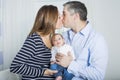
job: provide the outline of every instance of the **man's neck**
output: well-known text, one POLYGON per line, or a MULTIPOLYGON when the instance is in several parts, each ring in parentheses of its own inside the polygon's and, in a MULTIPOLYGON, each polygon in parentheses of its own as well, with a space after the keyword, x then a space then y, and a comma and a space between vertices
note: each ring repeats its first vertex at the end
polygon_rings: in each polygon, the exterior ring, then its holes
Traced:
POLYGON ((79 22, 72 28, 75 33, 80 32, 85 26, 86 28, 87 22, 87 21, 81 21, 79 22))

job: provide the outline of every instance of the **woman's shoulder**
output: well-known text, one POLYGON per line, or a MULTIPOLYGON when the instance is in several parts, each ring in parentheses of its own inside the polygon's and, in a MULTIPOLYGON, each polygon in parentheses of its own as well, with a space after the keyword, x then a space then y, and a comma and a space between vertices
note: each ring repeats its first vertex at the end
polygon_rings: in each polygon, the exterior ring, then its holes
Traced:
POLYGON ((27 37, 30 38, 34 38, 38 37, 38 34, 35 32, 31 34, 27 37))
POLYGON ((42 40, 38 34, 37 33, 33 33, 28 36, 27 37, 25 41, 26 43, 26 41, 31 42, 36 42, 34 43, 38 42, 42 42, 42 40))
POLYGON ((40 39, 41 41, 41 37, 35 32, 33 33, 26 38, 30 39, 40 39))

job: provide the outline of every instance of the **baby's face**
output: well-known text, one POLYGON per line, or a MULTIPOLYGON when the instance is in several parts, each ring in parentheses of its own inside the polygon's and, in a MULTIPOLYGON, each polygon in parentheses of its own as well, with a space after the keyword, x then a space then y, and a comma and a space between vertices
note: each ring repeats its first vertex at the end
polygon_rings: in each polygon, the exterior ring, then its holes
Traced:
POLYGON ((59 47, 63 45, 64 44, 64 40, 60 35, 56 35, 53 40, 53 45, 59 47))

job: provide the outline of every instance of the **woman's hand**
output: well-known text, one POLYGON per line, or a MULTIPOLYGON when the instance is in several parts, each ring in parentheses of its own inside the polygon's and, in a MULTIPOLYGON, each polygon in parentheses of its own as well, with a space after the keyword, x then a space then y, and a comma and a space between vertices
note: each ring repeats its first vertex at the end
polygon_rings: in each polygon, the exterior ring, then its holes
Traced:
POLYGON ((44 73, 44 75, 49 76, 50 76, 58 72, 59 71, 55 70, 46 69, 44 73))

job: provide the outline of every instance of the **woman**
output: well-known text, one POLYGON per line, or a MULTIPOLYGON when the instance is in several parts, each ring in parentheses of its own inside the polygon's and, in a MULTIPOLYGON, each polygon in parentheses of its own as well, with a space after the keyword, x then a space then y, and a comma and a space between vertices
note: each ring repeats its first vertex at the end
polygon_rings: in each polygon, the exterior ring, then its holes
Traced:
POLYGON ((20 74, 22 76, 22 80, 51 80, 54 79, 50 76, 57 72, 58 71, 50 70, 49 68, 50 64, 51 52, 51 35, 54 34, 55 30, 56 29, 60 28, 62 25, 62 20, 59 14, 57 7, 52 5, 46 5, 42 7, 41 7, 38 12, 36 17, 34 25, 30 33, 24 43, 22 47, 19 51, 18 53, 12 62, 12 63, 10 67, 10 72, 17 73, 15 74, 20 74))

